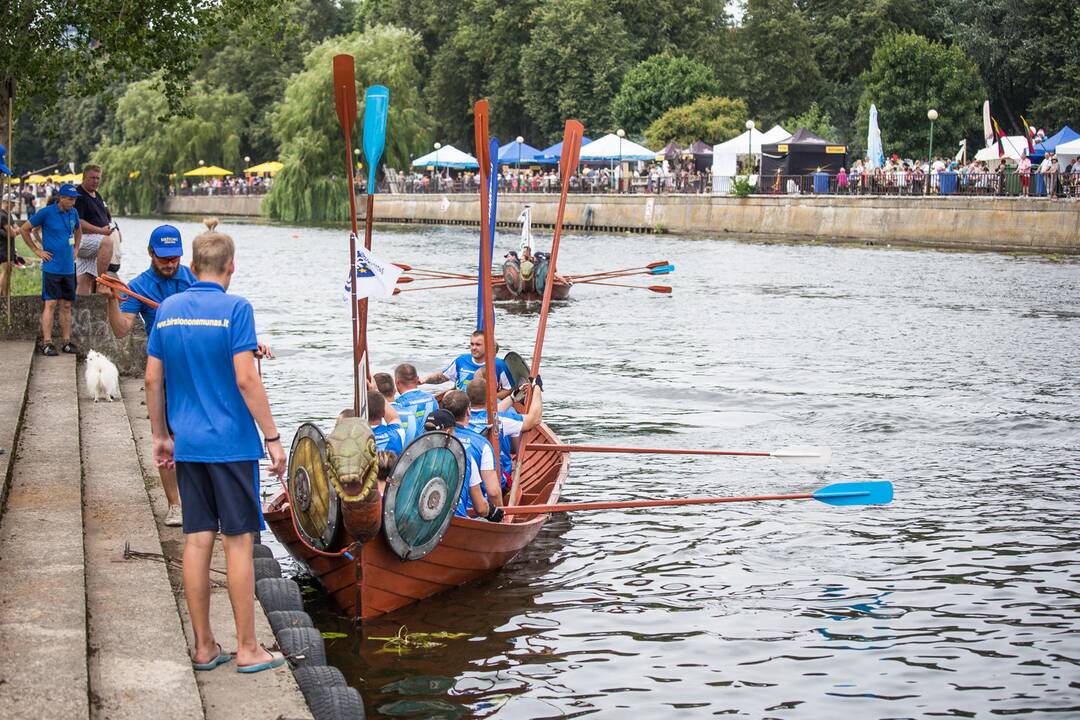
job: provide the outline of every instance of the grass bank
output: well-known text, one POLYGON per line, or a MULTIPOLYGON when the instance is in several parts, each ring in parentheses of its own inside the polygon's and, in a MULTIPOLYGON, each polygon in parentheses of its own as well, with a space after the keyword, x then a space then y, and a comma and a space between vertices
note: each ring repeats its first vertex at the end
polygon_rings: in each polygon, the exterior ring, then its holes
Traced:
POLYGON ((27 267, 20 269, 15 267, 12 271, 11 292, 12 296, 29 295, 38 295, 41 291, 41 262, 25 243, 21 237, 17 237, 15 241, 15 251, 28 261, 27 267))

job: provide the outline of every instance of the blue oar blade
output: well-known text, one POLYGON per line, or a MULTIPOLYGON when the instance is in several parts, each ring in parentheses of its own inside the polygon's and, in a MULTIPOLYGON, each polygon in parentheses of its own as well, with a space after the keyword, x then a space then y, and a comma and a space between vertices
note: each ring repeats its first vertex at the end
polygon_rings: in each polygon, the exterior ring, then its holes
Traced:
POLYGON ((838 483, 820 489, 813 493, 813 498, 824 503, 837 506, 877 504, 889 504, 893 499, 893 487, 890 481, 875 481, 873 482, 838 483))
POLYGON ((672 272, 675 270, 675 266, 671 264, 659 266, 650 270, 650 274, 658 275, 667 274, 672 272))
POLYGON ((378 85, 368 87, 365 96, 365 102, 363 136, 363 151, 368 167, 368 193, 373 194, 375 190, 376 174, 377 168, 385 149, 388 117, 389 93, 388 88, 378 85))

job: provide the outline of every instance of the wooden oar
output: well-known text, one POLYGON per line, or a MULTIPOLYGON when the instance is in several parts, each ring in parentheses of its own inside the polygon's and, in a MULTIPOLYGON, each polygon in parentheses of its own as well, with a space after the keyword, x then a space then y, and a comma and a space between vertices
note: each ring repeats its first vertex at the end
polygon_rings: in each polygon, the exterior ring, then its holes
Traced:
MULTIPOLYGON (((583 126, 578 120, 566 120, 560 165, 561 189, 548 268, 542 304, 530 371, 530 377, 536 377, 539 372, 547 320, 551 306, 553 287, 557 269, 557 260, 569 188, 570 176, 576 173, 583 134, 583 126)), ((520 482, 525 453, 519 453, 515 467, 509 497, 510 504, 515 503, 520 495, 520 482)), ((533 398, 534 386, 530 384, 528 388, 525 402, 526 414, 533 398)), ((527 442, 524 433, 520 441, 527 442)))
POLYGON ((352 332, 354 395, 354 411, 357 417, 366 417, 366 393, 361 393, 360 374, 359 370, 360 358, 358 307, 356 293, 356 239, 358 231, 353 165, 354 161, 351 140, 352 131, 356 123, 356 86, 355 65, 353 56, 346 54, 340 54, 333 57, 333 77, 336 113, 344 135, 346 168, 345 178, 348 184, 348 195, 350 211, 351 228, 348 265, 350 276, 352 321, 352 332))
MULTIPOLYGON (((439 289, 465 287, 476 287, 476 280, 472 281, 464 281, 439 285, 420 286, 409 288, 395 288, 395 295, 400 293, 421 291, 439 289)), ((500 279, 500 281, 492 281, 493 285, 505 284, 505 281, 500 279)))
POLYGON ((667 294, 671 294, 673 289, 669 286, 654 285, 648 286, 640 286, 623 283, 606 282, 596 281, 579 281, 574 284, 585 284, 616 287, 638 289, 645 289, 656 293, 667 294))
MULTIPOLYGON (((495 468, 500 468, 499 419, 497 413, 497 391, 496 349, 494 333, 495 325, 491 268, 492 260, 495 205, 495 187, 491 183, 493 175, 492 154, 497 164, 498 144, 490 142, 488 126, 489 108, 487 99, 481 99, 474 104, 474 133, 479 170, 480 192, 480 247, 478 269, 477 328, 483 332, 485 359, 485 405, 490 424, 487 436, 493 451, 493 463, 495 468)), ((498 496, 496 505, 501 505, 502 498, 498 496)))
POLYGON ((631 454, 702 455, 709 456, 769 457, 785 462, 801 464, 828 464, 831 459, 831 447, 789 447, 773 451, 743 451, 692 449, 652 448, 554 444, 544 443, 529 443, 526 448, 530 450, 568 452, 631 454))
POLYGON ((671 265, 667 260, 661 260, 650 263, 645 266, 606 271, 600 271, 592 273, 587 273, 575 276, 573 277, 586 277, 594 275, 600 275, 617 274, 627 272, 646 271, 661 267, 671 265))
POLYGON ((650 270, 625 271, 608 273, 598 273, 582 275, 572 275, 564 276, 568 279, 575 282, 582 281, 615 279, 645 275, 653 276, 669 274, 674 271, 674 266, 670 265, 666 265, 650 270))
POLYGON ((116 292, 130 297, 140 301, 149 306, 156 309, 160 304, 134 292, 123 282, 110 276, 102 276, 95 278, 96 282, 116 292))
POLYGON ((630 501, 567 503, 545 505, 523 506, 512 505, 502 508, 506 515, 532 515, 571 511, 645 508, 730 503, 814 499, 829 505, 840 506, 888 504, 894 499, 892 483, 887 481, 838 483, 827 486, 811 493, 731 497, 663 499, 630 501))
POLYGON ((440 276, 444 276, 475 280, 477 276, 468 274, 454 272, 422 268, 415 267, 404 263, 392 263, 397 267, 407 272, 411 272, 415 274, 422 274, 440 276))
MULTIPOLYGON (((389 99, 389 89, 380 85, 375 85, 368 88, 365 93, 365 106, 363 122, 363 150, 368 170, 365 219, 365 249, 370 251, 372 247, 372 240, 377 171, 385 146, 387 127, 389 99)), ((359 302, 359 344, 360 372, 367 382, 372 381, 368 359, 368 345, 367 332, 369 313, 369 300, 365 297, 359 302)), ((366 413, 357 417, 366 417, 367 393, 364 391, 362 406, 366 413)))

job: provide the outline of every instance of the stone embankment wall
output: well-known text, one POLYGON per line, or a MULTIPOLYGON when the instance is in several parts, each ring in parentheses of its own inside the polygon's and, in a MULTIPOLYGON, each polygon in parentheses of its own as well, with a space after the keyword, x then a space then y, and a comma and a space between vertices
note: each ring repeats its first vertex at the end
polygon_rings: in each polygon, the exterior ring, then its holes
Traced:
MULTIPOLYGON (((788 240, 819 240, 1009 251, 1080 253, 1080 201, 1006 198, 784 196, 780 197, 757 196, 745 198, 701 195, 570 195, 565 218, 567 228, 600 231, 648 232, 788 240)), ((470 194, 383 195, 376 199, 376 219, 385 222, 475 225, 478 217, 478 196, 470 194)), ((209 214, 258 216, 259 197, 191 197, 169 198, 162 211, 168 214, 201 215, 209 214)), ((498 223, 513 226, 525 205, 531 206, 533 224, 542 227, 554 225, 559 196, 539 194, 503 194, 498 201, 498 223)))

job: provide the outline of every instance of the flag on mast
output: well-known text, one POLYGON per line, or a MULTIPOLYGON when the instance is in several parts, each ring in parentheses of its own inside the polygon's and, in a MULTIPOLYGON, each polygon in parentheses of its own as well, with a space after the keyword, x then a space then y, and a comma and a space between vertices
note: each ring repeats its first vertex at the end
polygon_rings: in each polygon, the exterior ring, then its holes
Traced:
POLYGON ((996 120, 992 118, 992 123, 997 139, 998 155, 999 159, 1005 156, 1003 141, 1004 135, 999 126, 996 120))
POLYGON ((357 299, 369 298, 388 298, 392 296, 398 279, 402 273, 402 269, 377 257, 369 250, 365 249, 361 243, 357 246, 354 270, 346 280, 343 289, 343 299, 348 302, 351 297, 351 286, 355 277, 357 299))
POLYGON ((1027 143, 1028 153, 1030 155, 1034 154, 1034 148, 1032 140, 1034 136, 1034 132, 1025 118, 1021 114, 1020 118, 1025 128, 1025 139, 1027 143))

